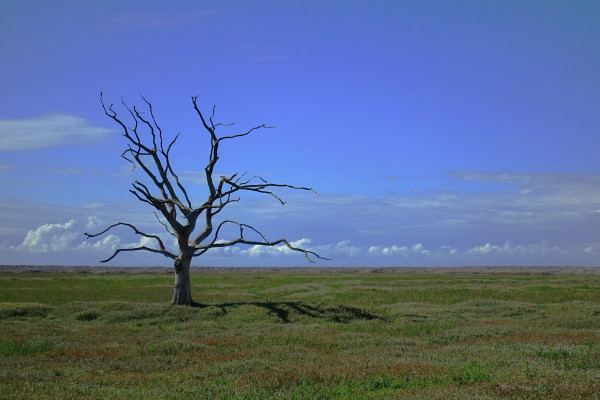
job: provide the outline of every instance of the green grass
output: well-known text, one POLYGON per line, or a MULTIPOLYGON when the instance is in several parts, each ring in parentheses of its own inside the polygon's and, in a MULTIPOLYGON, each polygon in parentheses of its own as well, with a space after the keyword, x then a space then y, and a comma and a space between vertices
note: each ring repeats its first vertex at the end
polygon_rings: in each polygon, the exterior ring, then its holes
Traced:
POLYGON ((355 274, 254 274, 213 273, 192 275, 194 299, 203 305, 195 308, 170 306, 173 277, 168 275, 20 274, 0 274, 0 399, 140 399, 388 399, 505 398, 600 399, 600 276, 518 275, 461 276, 449 275, 355 274))

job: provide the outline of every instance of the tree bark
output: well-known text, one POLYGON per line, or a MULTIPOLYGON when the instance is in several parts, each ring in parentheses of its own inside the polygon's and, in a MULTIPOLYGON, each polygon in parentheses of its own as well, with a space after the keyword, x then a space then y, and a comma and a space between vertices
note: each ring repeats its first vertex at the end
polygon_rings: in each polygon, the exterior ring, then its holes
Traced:
POLYGON ((191 294, 190 275, 189 271, 192 257, 184 257, 182 258, 177 258, 175 262, 175 279, 174 290, 172 300, 172 304, 177 305, 194 305, 191 294))

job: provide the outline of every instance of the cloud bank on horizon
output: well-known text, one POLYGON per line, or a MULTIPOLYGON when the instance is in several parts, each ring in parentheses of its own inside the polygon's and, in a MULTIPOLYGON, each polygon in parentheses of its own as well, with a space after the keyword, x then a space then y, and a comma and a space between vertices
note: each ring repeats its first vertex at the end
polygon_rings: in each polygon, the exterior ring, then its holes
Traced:
MULTIPOLYGON (((431 7, 415 2, 369 4, 284 2, 221 3, 218 10, 196 1, 150 6, 140 1, 107 6, 59 2, 33 9, 17 2, 0 6, 0 37, 14 38, 0 43, 1 52, 14 55, 0 65, 0 245, 0 264, 41 264, 96 265, 118 248, 150 243, 125 229, 88 241, 83 232, 103 229, 116 221, 129 222, 172 243, 172 238, 156 220, 151 210, 128 193, 132 181, 146 178, 119 157, 125 147, 118 128, 101 112, 99 93, 125 118, 128 112, 120 103, 143 106, 139 93, 151 100, 158 122, 168 140, 181 131, 174 166, 194 201, 202 203, 206 192, 203 170, 209 148, 188 98, 199 93, 208 112, 217 103, 215 122, 237 122, 224 135, 263 123, 278 127, 224 145, 217 175, 239 171, 268 177, 270 181, 313 186, 321 195, 280 192, 287 204, 251 195, 231 207, 226 217, 254 225, 271 240, 284 236, 292 243, 332 259, 314 265, 383 266, 508 265, 599 265, 600 247, 600 165, 597 161, 600 119, 600 51, 600 27, 595 21, 600 5, 590 3, 574 8, 558 1, 526 6, 518 2, 488 4, 467 1, 456 4, 436 0, 431 7)), ((284 247, 245 246, 212 250, 194 261, 196 265, 309 265, 304 257, 284 247)), ((118 255, 112 265, 167 265, 171 261, 161 256, 139 253, 118 255)))
MULTIPOLYGON (((472 171, 451 171, 445 175, 448 180, 443 189, 381 197, 329 193, 318 196, 292 194, 284 207, 272 199, 249 198, 232 208, 228 216, 253 224, 273 239, 285 235, 293 244, 316 252, 334 261, 318 261, 316 265, 539 265, 595 265, 600 249, 593 236, 600 221, 600 175, 552 173, 517 174, 495 174, 472 171), (461 191, 461 184, 475 180, 494 185, 487 191, 461 191)), ((86 240, 82 232, 101 230, 109 224, 118 221, 131 222, 151 233, 160 235, 167 244, 174 241, 156 221, 149 208, 132 201, 88 205, 81 207, 60 207, 35 204, 3 203, 3 209, 14 211, 1 217, 2 226, 11 226, 17 218, 23 222, 21 228, 3 233, 2 251, 7 264, 23 262, 54 264, 95 264, 111 255, 117 247, 134 247, 152 242, 134 237, 126 228, 96 240, 86 240), (49 218, 55 222, 35 226, 35 222, 49 218)), ((235 248, 215 249, 195 261, 199 265, 305 265, 305 259, 285 247, 240 246, 235 248)), ((122 255, 112 263, 116 265, 163 265, 167 260, 151 255, 122 255)))

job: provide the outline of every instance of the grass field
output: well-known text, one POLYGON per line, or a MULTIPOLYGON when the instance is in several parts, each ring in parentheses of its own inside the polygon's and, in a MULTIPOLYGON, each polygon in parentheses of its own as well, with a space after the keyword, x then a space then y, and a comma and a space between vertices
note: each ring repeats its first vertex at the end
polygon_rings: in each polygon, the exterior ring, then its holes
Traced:
POLYGON ((194 299, 203 305, 196 308, 169 306, 173 280, 171 275, 87 274, 0 274, 0 398, 5 399, 388 399, 481 398, 600 399, 600 275, 487 275, 467 276, 424 274, 290 274, 284 273, 205 273, 192 275, 194 299))

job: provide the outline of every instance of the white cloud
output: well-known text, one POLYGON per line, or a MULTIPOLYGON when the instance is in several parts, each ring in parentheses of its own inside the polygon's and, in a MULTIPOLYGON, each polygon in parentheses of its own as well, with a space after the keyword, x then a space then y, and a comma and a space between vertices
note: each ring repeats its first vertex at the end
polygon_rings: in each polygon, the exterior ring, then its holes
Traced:
POLYGON ((355 258, 363 255, 363 248, 361 247, 352 245, 350 240, 345 240, 332 244, 328 244, 315 246, 307 249, 315 252, 320 255, 327 258, 346 257, 355 258))
POLYGON ((34 230, 30 230, 22 243, 19 247, 30 252, 38 252, 61 251, 70 248, 77 235, 72 229, 75 224, 75 220, 70 220, 69 222, 62 224, 45 224, 34 230))
POLYGON ((497 253, 502 252, 503 248, 499 246, 492 246, 489 242, 484 245, 475 247, 470 250, 469 249, 469 253, 478 254, 488 254, 493 252, 497 253))
MULTIPOLYGON (((42 225, 35 229, 29 231, 21 244, 15 249, 31 253, 49 253, 70 252, 78 250, 115 251, 120 242, 120 238, 113 234, 108 234, 101 239, 94 242, 86 240, 83 233, 83 224, 78 223, 74 218, 65 223, 49 224, 42 225)), ((95 216, 89 216, 85 228, 94 228, 98 226, 100 222, 99 218, 95 216)))
POLYGON ((362 248, 360 247, 350 245, 350 240, 347 240, 339 242, 333 246, 333 256, 338 254, 343 255, 350 257, 356 257, 362 254, 362 248))
MULTIPOLYGON (((110 256, 118 247, 129 248, 143 246, 157 248, 155 239, 139 236, 137 242, 122 244, 121 237, 114 233, 108 233, 98 238, 87 239, 83 232, 87 229, 94 229, 100 227, 101 221, 97 216, 89 216, 85 224, 73 219, 65 223, 49 224, 42 225, 35 229, 29 231, 20 245, 11 247, 11 249, 29 253, 48 253, 77 254, 84 257, 86 253, 93 259, 104 256, 110 256), (94 254, 88 254, 92 250, 94 254)), ((177 243, 174 237, 165 232, 157 235, 162 239, 166 246, 176 247, 177 243)), ((131 232, 124 231, 124 235, 133 236, 131 232)))
POLYGON ((395 245, 389 246, 371 246, 368 250, 368 254, 372 256, 385 256, 389 257, 394 256, 398 256, 407 257, 417 255, 426 255, 430 253, 430 250, 426 249, 422 243, 418 243, 410 246, 405 245, 399 246, 395 245))
POLYGON ((566 251, 556 246, 550 246, 546 240, 535 244, 525 245, 517 245, 510 242, 507 242, 502 245, 493 245, 489 242, 484 245, 474 247, 467 251, 468 254, 483 255, 499 254, 512 255, 549 255, 554 254, 559 255, 563 255, 567 253, 566 251))
POLYGON ((94 243, 86 242, 81 242, 76 248, 81 250, 92 249, 97 251, 106 252, 114 252, 120 244, 120 238, 113 234, 109 234, 102 239, 94 243))
POLYGON ((13 151, 38 149, 66 145, 89 144, 104 140, 111 134, 112 130, 91 125, 83 118, 65 114, 51 114, 43 116, 25 119, 0 120, 0 151, 13 151))
POLYGON ((102 224, 100 220, 97 216, 89 216, 88 219, 86 226, 87 229, 94 229, 98 228, 102 224))
POLYGON ((584 253, 588 254, 593 255, 597 254, 597 252, 594 248, 593 246, 589 246, 584 249, 584 253))

